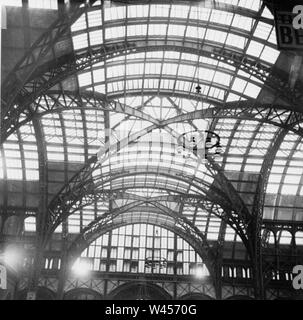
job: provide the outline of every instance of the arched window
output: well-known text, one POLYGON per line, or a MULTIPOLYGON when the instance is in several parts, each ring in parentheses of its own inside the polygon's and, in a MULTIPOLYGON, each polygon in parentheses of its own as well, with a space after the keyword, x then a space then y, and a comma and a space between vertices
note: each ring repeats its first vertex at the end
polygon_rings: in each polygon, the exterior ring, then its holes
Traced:
POLYGON ((35 232, 36 230, 36 218, 32 216, 27 218, 24 221, 24 231, 29 232, 35 232))
MULTIPOLYGON (((172 274, 191 275, 199 278, 209 276, 209 271, 199 255, 192 246, 178 235, 164 228, 150 224, 134 224, 117 228, 111 231, 111 235, 105 234, 98 238, 86 249, 81 254, 82 259, 86 258, 90 260, 88 269, 95 271, 106 271, 106 265, 109 260, 109 270, 118 272, 172 274)), ((75 269, 79 262, 79 258, 74 265, 75 269)))
POLYGON ((278 237, 277 235, 278 243, 281 245, 290 245, 292 240, 292 236, 290 232, 288 231, 283 230, 278 232, 278 237))

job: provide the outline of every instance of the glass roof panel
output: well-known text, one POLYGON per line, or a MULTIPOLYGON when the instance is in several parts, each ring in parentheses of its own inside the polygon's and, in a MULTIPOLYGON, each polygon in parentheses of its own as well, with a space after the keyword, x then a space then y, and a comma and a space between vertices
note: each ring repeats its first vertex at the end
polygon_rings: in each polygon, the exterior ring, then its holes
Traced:
MULTIPOLYGON (((202 51, 174 52, 171 46, 165 49, 157 46, 159 39, 187 42, 193 47, 221 48, 250 56, 270 66, 276 62, 279 53, 275 48, 275 32, 272 24, 258 21, 246 15, 257 16, 251 12, 260 10, 260 1, 234 1, 221 1, 221 3, 240 5, 244 15, 223 10, 221 5, 216 9, 191 7, 186 5, 147 5, 117 6, 105 9, 103 22, 100 6, 90 9, 73 24, 72 33, 74 49, 79 50, 108 43, 128 41, 128 36, 133 41, 151 41, 151 47, 143 48, 119 56, 113 56, 78 73, 79 89, 89 89, 105 93, 107 98, 114 98, 152 117, 157 121, 166 120, 184 113, 213 107, 209 101, 221 103, 257 97, 262 89, 263 81, 241 70, 228 61, 222 61, 202 51), (203 99, 194 100, 193 92, 197 83, 201 83, 203 99)), ((171 144, 161 137, 165 130, 156 129, 129 146, 112 155, 103 164, 96 176, 102 174, 113 179, 104 182, 104 188, 112 189, 125 188, 133 195, 155 196, 182 193, 193 193, 200 194, 213 183, 213 177, 197 159, 185 159, 176 153, 176 143, 171 144), (127 172, 126 176, 117 175, 127 172)), ((81 164, 98 151, 104 139, 105 125, 113 129, 114 141, 150 126, 152 122, 140 120, 136 117, 110 112, 106 121, 102 110, 71 110, 43 116, 41 121, 46 143, 47 158, 52 164, 67 161, 74 164, 81 164)), ((259 174, 264 159, 278 128, 257 122, 224 118, 215 120, 212 125, 219 134, 224 148, 224 158, 221 163, 225 170, 234 175, 236 184, 241 182, 235 174, 259 174)), ((267 196, 275 197, 275 205, 280 207, 271 217, 296 217, 295 213, 287 208, 285 195, 295 197, 303 194, 302 179, 303 167, 300 161, 303 155, 302 144, 293 134, 289 134, 280 148, 269 178, 267 196)), ((5 159, 0 160, 0 177, 3 177, 2 162, 8 162, 8 179, 39 180, 38 155, 32 124, 20 128, 20 138, 14 137, 4 145, 5 159), (24 143, 24 151, 19 147, 19 140, 24 143)), ((183 212, 201 230, 207 232, 207 238, 212 241, 218 240, 221 220, 201 210, 185 205, 183 212)), ((108 203, 104 203, 103 208, 87 207, 69 219, 69 232, 77 233, 98 215, 108 209, 108 203)), ((172 124, 166 127, 179 133, 202 127, 196 119, 180 124, 172 124)), ((226 240, 239 241, 232 230, 227 230, 226 240)), ((125 199, 114 201, 116 206, 127 203, 125 199)), ((267 199, 266 210, 271 210, 272 203, 267 199)), ((97 258, 102 261, 102 245, 97 258)), ((171 207, 178 207, 177 203, 170 203, 171 207)), ((128 269, 119 263, 122 271, 128 269)), ((124 255, 129 259, 130 253, 124 255)))
MULTIPOLYGON (((209 276, 209 273, 202 261, 191 245, 178 236, 166 229, 161 227, 148 224, 132 224, 115 229, 109 234, 104 234, 92 243, 86 250, 82 252, 81 257, 86 257, 92 259, 91 264, 91 270, 98 271, 103 271, 118 272, 166 274, 191 275, 195 274, 197 266, 200 266, 203 276, 209 276), (158 264, 152 267, 151 266, 152 261, 163 261, 163 264, 158 264)), ((79 258, 76 263, 80 262, 79 258)))
MULTIPOLYGON (((269 64, 274 64, 280 53, 271 45, 275 45, 273 25, 259 22, 252 18, 245 15, 245 11, 241 14, 227 11, 221 6, 215 9, 202 7, 178 5, 158 5, 137 5, 127 6, 127 18, 141 18, 140 23, 135 24, 129 20, 124 20, 122 25, 116 22, 115 26, 111 26, 116 20, 126 19, 126 6, 117 6, 105 9, 105 18, 106 22, 105 33, 105 39, 124 38, 127 29, 127 36, 160 37, 181 37, 185 40, 195 38, 217 43, 221 46, 233 47, 248 54, 258 58, 269 64), (230 27, 224 31, 212 27, 219 23, 230 27), (170 17, 174 19, 183 19, 182 23, 177 23, 177 20, 160 20, 165 17, 170 17), (204 23, 203 27, 197 24, 197 19, 204 23), (250 32, 254 32, 254 38, 250 41, 250 32), (269 39, 272 39, 265 44, 260 42, 269 39), (153 21, 157 18, 157 24, 153 21), (151 19, 147 21, 149 15, 151 19)), ((154 52, 147 51, 146 55, 142 53, 130 53, 125 57, 110 58, 104 66, 104 76, 97 77, 85 72, 79 76, 80 86, 117 96, 128 90, 135 91, 144 88, 156 91, 162 89, 183 92, 193 91, 194 87, 191 83, 198 83, 200 77, 212 85, 219 84, 228 87, 233 83, 232 92, 227 92, 219 86, 214 88, 206 84, 202 85, 202 94, 219 101, 232 101, 257 97, 261 89, 263 82, 259 79, 240 70, 238 74, 241 78, 233 78, 228 74, 217 73, 201 65, 199 69, 197 56, 182 52, 183 65, 179 58, 181 53, 160 51, 154 52), (163 79, 153 79, 145 75, 160 74, 163 79), (167 59, 173 59, 178 66, 168 63, 167 59), (126 79, 134 75, 139 75, 140 79, 126 79), (132 64, 130 59, 140 59, 141 56, 142 60, 132 64), (106 67, 111 62, 117 63, 119 65, 106 67), (115 83, 111 83, 116 76, 125 80, 115 79, 115 83), (243 78, 252 83, 244 86, 245 81, 243 78), (170 75, 174 76, 174 80, 166 77, 170 75), (128 66, 127 70, 123 69, 124 64, 128 66), (160 59, 156 61, 148 61, 151 59, 160 59), (192 79, 184 79, 188 76, 192 79)), ((102 17, 100 13, 100 6, 89 10, 85 17, 78 20, 72 29, 74 46, 76 50, 85 48, 90 40, 90 45, 97 45, 102 43, 102 30, 103 22, 96 24, 102 17), (85 34, 78 33, 87 28, 89 37, 85 34), (98 25, 101 30, 89 29, 98 25), (87 18, 88 26, 84 25, 87 18)), ((199 59, 201 63, 207 65, 211 64, 215 67, 235 71, 235 67, 202 55, 199 59)), ((260 3, 252 5, 244 0, 236 4, 250 10, 256 10, 260 7, 260 3)))

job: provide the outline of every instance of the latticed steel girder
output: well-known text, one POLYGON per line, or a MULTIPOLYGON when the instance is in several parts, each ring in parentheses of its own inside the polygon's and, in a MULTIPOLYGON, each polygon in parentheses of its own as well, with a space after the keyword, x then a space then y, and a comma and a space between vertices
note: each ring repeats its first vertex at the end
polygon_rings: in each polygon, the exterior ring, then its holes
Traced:
POLYGON ((59 91, 51 91, 39 97, 32 106, 31 111, 25 109, 23 113, 17 114, 15 118, 12 119, 8 134, 12 133, 24 124, 30 121, 35 117, 41 117, 49 113, 60 112, 66 110, 72 110, 76 109, 83 110, 91 110, 110 111, 125 114, 145 120, 160 126, 160 121, 155 119, 151 116, 139 110, 114 100, 109 100, 102 94, 97 92, 83 91, 79 92, 59 91))
MULTIPOLYGON (((103 155, 98 160, 97 156, 91 157, 83 168, 71 178, 69 182, 62 188, 53 200, 50 205, 49 216, 49 221, 54 221, 58 215, 58 214, 55 208, 62 207, 60 204, 63 203, 63 207, 77 201, 77 196, 80 194, 76 191, 79 190, 86 192, 83 186, 85 184, 88 192, 93 191, 94 187, 94 179, 92 173, 96 171, 100 167, 101 163, 103 163, 112 155, 116 154, 120 150, 127 146, 131 143, 137 141, 141 137, 151 132, 159 127, 158 125, 154 124, 137 132, 133 134, 128 137, 121 140, 114 144, 108 146, 103 155)), ((172 134, 172 130, 166 127, 171 135, 172 134)), ((47 230, 43 230, 44 233, 47 234, 47 230)), ((60 218, 60 212, 59 215, 60 218)))
POLYGON ((252 213, 254 220, 252 231, 253 242, 256 250, 260 256, 261 244, 261 229, 263 217, 263 211, 267 184, 271 169, 275 158, 285 137, 287 134, 287 130, 281 128, 275 136, 273 140, 265 158, 264 159, 256 186, 256 188, 252 210, 252 213))
MULTIPOLYGON (((68 211, 66 206, 79 201, 78 199, 79 193, 74 191, 83 189, 83 184, 88 182, 88 188, 94 189, 94 179, 92 174, 101 164, 97 162, 97 157, 92 157, 86 166, 77 174, 73 177, 67 185, 62 188, 62 189, 54 199, 50 205, 50 221, 54 221, 56 219, 60 219, 61 212, 64 212, 59 208, 64 208, 65 212, 69 212, 68 211)), ((219 178, 218 185, 224 186, 223 190, 227 195, 232 205, 233 211, 227 211, 231 226, 236 228, 244 242, 246 241, 245 233, 246 235, 247 226, 251 220, 250 214, 247 209, 244 203, 233 187, 224 176, 223 171, 222 173, 219 167, 212 161, 209 167, 213 173, 213 177, 217 180, 219 178)), ((108 146, 108 148, 105 152, 102 159, 99 161, 103 164, 110 154, 115 154, 120 149, 139 138, 157 128, 157 125, 152 125, 115 144, 108 146)), ((246 248, 252 253, 250 247, 246 248)))
POLYGON ((255 60, 235 51, 216 47, 212 43, 200 45, 191 41, 176 39, 142 40, 139 38, 135 41, 125 41, 109 43, 97 49, 90 49, 79 55, 70 54, 60 57, 51 63, 47 63, 39 68, 36 72, 23 87, 14 101, 3 110, 1 141, 3 142, 10 133, 10 128, 14 127, 14 118, 19 119, 19 115, 23 113, 33 114, 33 108, 37 99, 55 85, 72 75, 94 64, 114 56, 124 55, 130 53, 157 50, 170 50, 185 52, 194 53, 215 59, 238 68, 252 75, 260 80, 274 92, 276 97, 280 97, 290 104, 290 109, 296 109, 301 112, 299 107, 302 96, 302 88, 298 88, 298 94, 288 87, 288 80, 279 75, 274 75, 271 68, 255 60))
POLYGON ((161 126, 166 126, 174 122, 181 122, 208 118, 212 119, 217 118, 224 118, 239 119, 255 121, 266 123, 281 127, 303 136, 303 130, 300 126, 303 120, 303 114, 295 111, 286 110, 281 106, 275 106, 268 104, 262 104, 253 99, 246 101, 232 102, 221 104, 212 102, 213 106, 206 109, 186 113, 166 120, 160 121, 141 111, 118 101, 106 98, 106 96, 100 93, 88 91, 75 92, 63 91, 51 91, 40 96, 32 105, 31 112, 26 109, 11 120, 11 126, 8 132, 9 135, 26 123, 36 117, 41 117, 49 113, 58 112, 75 109, 84 110, 98 110, 122 113, 142 119, 161 126))
POLYGON ((235 231, 241 238, 244 244, 248 247, 248 237, 246 229, 247 225, 243 225, 243 223, 240 216, 238 215, 229 199, 227 198, 225 192, 224 194, 217 192, 217 190, 213 184, 208 191, 205 196, 203 196, 192 194, 173 195, 172 198, 181 203, 188 204, 194 207, 198 207, 202 209, 223 220, 227 224, 232 227, 235 231))
MULTIPOLYGON (((65 197, 61 197, 59 202, 53 202, 50 207, 51 219, 47 235, 49 237, 59 224, 75 211, 77 211, 85 206, 90 205, 99 199, 115 199, 125 193, 125 189, 121 187, 116 189, 110 186, 108 190, 101 186, 112 180, 123 177, 132 176, 128 173, 124 174, 122 170, 122 174, 111 175, 108 181, 104 175, 101 182, 93 183, 88 189, 84 181, 79 182, 77 192, 74 190, 65 197), (89 188, 94 193, 88 194, 89 188)), ((248 247, 248 240, 246 227, 241 220, 241 216, 237 214, 231 202, 227 200, 220 190, 213 186, 205 190, 206 195, 200 194, 187 195, 183 194, 157 197, 148 200, 159 204, 160 201, 176 201, 180 203, 185 203, 202 209, 220 218, 226 223, 230 225, 240 236, 244 244, 248 247)), ((144 174, 145 176, 149 174, 165 175, 168 176, 166 171, 162 172, 158 169, 153 173, 152 170, 140 172, 140 167, 135 170, 132 175, 144 174)), ((177 178, 188 183, 199 189, 199 184, 206 184, 196 178, 187 180, 179 177, 177 178)), ((175 193, 179 192, 172 187, 167 186, 163 188, 175 193)), ((136 184, 132 188, 146 187, 146 182, 142 185, 136 184)), ((176 176, 172 172, 170 177, 175 180, 176 176)), ((153 183, 147 188, 156 188, 153 183)), ((95 175, 94 179, 99 180, 95 175)), ((131 198, 130 193, 127 198, 131 198)), ((127 187, 126 189, 131 189, 131 187, 127 187)), ((90 185, 90 179, 88 185, 90 185)))
POLYGON ((231 182, 227 179, 223 172, 221 168, 214 160, 210 158, 208 161, 210 162, 206 164, 207 169, 211 172, 212 172, 212 175, 215 179, 216 183, 220 186, 221 190, 225 193, 228 198, 235 207, 235 209, 237 212, 242 218, 246 225, 250 224, 251 220, 251 214, 243 200, 235 189, 231 182))
MULTIPOLYGON (((71 3, 68 9, 66 8, 65 12, 60 14, 60 17, 55 20, 47 30, 34 42, 32 46, 20 61, 16 65, 3 82, 2 89, 2 110, 6 110, 15 103, 15 99, 25 85, 41 65, 54 58, 53 52, 57 55, 66 50, 61 48, 67 47, 68 50, 71 46, 71 41, 69 37, 71 25, 85 12, 88 3, 84 3, 84 7, 79 8, 80 3, 71 3)), ((92 0, 91 3, 96 2, 92 0)))
MULTIPOLYGON (((273 24, 273 20, 259 15, 261 14, 254 10, 248 9, 250 8, 241 7, 227 3, 221 2, 206 1, 196 0, 191 0, 190 2, 185 0, 174 0, 171 4, 176 4, 196 6, 200 8, 204 8, 221 10, 227 12, 233 13, 241 15, 245 17, 249 17, 254 19, 258 19, 269 24, 273 24)), ((116 5, 146 5, 150 3, 146 0, 112 0, 110 1, 116 5)), ((167 4, 167 2, 162 0, 153 0, 151 4, 167 4)))
MULTIPOLYGON (((231 102, 220 105, 216 104, 212 107, 202 110, 189 112, 185 114, 180 115, 173 118, 174 122, 182 122, 191 120, 208 118, 212 119, 219 118, 227 118, 254 121, 274 125, 293 132, 303 137, 303 130, 299 125, 303 123, 303 114, 295 111, 287 110, 282 106, 259 103, 257 100, 249 100, 247 101, 231 102)), ((170 123, 171 119, 162 121, 163 126, 170 123)))
POLYGON ((213 194, 210 197, 208 194, 207 199, 201 199, 197 204, 197 206, 204 210, 208 212, 212 212, 214 216, 220 218, 224 223, 229 225, 230 227, 234 229, 241 239, 248 251, 252 250, 249 243, 250 241, 248 237, 247 226, 244 222, 243 224, 243 219, 238 214, 236 210, 232 206, 226 199, 221 200, 217 195, 213 194))
POLYGON ((211 173, 215 180, 214 186, 220 186, 221 189, 232 204, 232 210, 227 213, 227 218, 225 221, 234 228, 236 227, 236 229, 242 240, 247 247, 248 251, 252 258, 253 252, 253 248, 251 245, 250 233, 249 230, 253 220, 252 214, 251 214, 243 200, 230 181, 227 179, 219 165, 212 159, 209 159, 209 163, 205 165, 211 173))
POLYGON ((1 141, 3 144, 9 133, 9 128, 14 127, 13 120, 16 116, 18 120, 20 113, 26 113, 33 114, 32 105, 38 97, 57 84, 61 81, 93 64, 108 58, 116 52, 117 53, 126 52, 127 44, 122 48, 114 45, 105 47, 92 54, 89 49, 82 57, 81 55, 76 57, 73 53, 63 56, 51 62, 49 62, 44 65, 39 67, 39 71, 36 71, 40 76, 32 76, 26 84, 22 88, 12 103, 6 106, 2 113, 3 118, 2 121, 3 124, 1 130, 1 141))
MULTIPOLYGON (((96 159, 95 157, 94 160, 89 163, 93 166, 90 166, 88 171, 81 172, 80 176, 76 175, 79 180, 77 180, 78 184, 73 181, 75 188, 71 188, 69 184, 67 191, 68 197, 66 198, 61 194, 58 199, 63 204, 57 217, 63 218, 63 219, 57 220, 55 224, 51 225, 51 232, 54 231, 59 222, 64 220, 62 214, 64 212, 72 213, 75 210, 71 210, 74 204, 76 208, 80 208, 86 203, 91 203, 97 200, 95 193, 95 181, 96 177, 92 175, 93 170, 97 168, 96 159), (78 193, 81 192, 81 195, 78 193)), ((235 223, 235 219, 239 216, 231 211, 226 210, 223 212, 230 212, 230 217, 233 217, 233 221, 226 219, 238 232, 240 229, 240 235, 245 244, 246 237, 242 235, 245 234, 245 229, 237 220, 235 223), (244 232, 241 231, 244 230, 244 232)), ((51 215, 49 215, 54 217, 55 210, 50 210, 51 215)), ((135 134, 133 135, 136 139, 142 135, 135 134)), ((145 134, 151 130, 148 129, 141 133, 145 134)), ((208 210, 211 208, 204 205, 204 209, 208 210)), ((158 125, 152 125, 151 128, 156 128, 158 125)), ((229 216, 227 215, 222 215, 221 218, 229 216)))
MULTIPOLYGON (((73 1, 65 8, 65 12, 60 14, 59 18, 36 40, 30 49, 15 67, 5 81, 3 89, 10 89, 6 92, 12 92, 23 86, 22 80, 26 81, 28 76, 29 78, 34 71, 36 67, 49 58, 52 48, 56 51, 56 47, 60 44, 69 33, 71 25, 82 15, 86 12, 90 12, 94 10, 100 10, 101 6, 92 6, 97 0, 91 0, 83 3, 77 1, 73 1), (17 83, 13 81, 17 79, 17 83)), ((219 10, 223 10, 227 12, 237 13, 250 18, 258 19, 272 25, 272 20, 264 17, 261 17, 257 12, 247 9, 227 4, 219 3, 212 3, 208 5, 205 2, 205 7, 214 8, 219 10)), ((116 1, 112 0, 112 2, 117 2, 118 5, 125 4, 139 5, 146 4, 146 2, 141 0, 131 1, 116 1)), ((201 6, 201 1, 191 1, 190 5, 196 5, 201 6)), ((157 0, 152 2, 155 4, 164 4, 161 0, 157 0)), ((174 3, 184 4, 184 0, 176 0, 174 3)))
POLYGON ((72 24, 86 12, 97 0, 90 0, 83 3, 76 1, 71 1, 66 5, 59 8, 60 11, 59 16, 37 40, 33 43, 31 47, 8 75, 2 85, 2 93, 1 102, 3 110, 7 110, 16 103, 16 97, 23 89, 26 84, 40 68, 44 64, 46 65, 52 61, 58 59, 63 55, 72 50, 72 40, 70 37, 70 32, 72 24))
MULTIPOLYGON (((168 171, 166 167, 162 169, 158 167, 153 168, 152 166, 140 168, 141 167, 135 167, 131 171, 129 167, 125 170, 122 169, 115 174, 110 172, 103 175, 100 169, 100 165, 90 167, 92 172, 77 176, 73 182, 65 191, 65 193, 60 193, 49 205, 48 227, 45 231, 45 236, 50 236, 51 234, 62 221, 68 218, 67 217, 85 206, 90 205, 96 201, 103 199, 108 200, 114 199, 119 196, 121 190, 126 189, 145 187, 154 188, 154 183, 148 184, 148 181, 144 181, 141 185, 139 182, 132 186, 114 188, 110 184, 118 179, 141 175, 147 176, 150 175, 156 175, 163 178, 181 182, 181 181, 196 188, 200 192, 199 196, 202 197, 208 190, 210 186, 209 184, 196 177, 187 177, 179 175, 177 170, 170 170, 168 171), (98 174, 93 174, 96 170, 98 174), (82 179, 86 177, 86 181, 82 179)), ((219 189, 212 188, 212 192, 216 192, 222 201, 224 198, 219 189)), ((171 192, 178 192, 178 190, 171 185, 171 192)), ((169 184, 163 187, 164 190, 169 189, 169 184)))
POLYGON ((193 225, 189 220, 184 217, 180 217, 178 213, 156 204, 159 210, 155 210, 155 208, 150 208, 151 210, 145 208, 137 214, 131 210, 135 208, 140 209, 140 201, 135 201, 134 203, 128 204, 113 211, 104 214, 89 224, 71 244, 69 248, 69 257, 70 263, 80 255, 82 251, 103 234, 118 227, 132 223, 152 223, 168 229, 179 235, 191 245, 202 258, 211 274, 214 275, 215 259, 215 254, 207 241, 206 236, 193 225), (131 219, 122 217, 125 212, 134 216, 131 219), (149 213, 146 216, 142 214, 145 210, 149 213), (157 216, 165 216, 159 219, 157 216))
MULTIPOLYGON (((101 6, 90 7, 97 1, 91 0, 83 4, 79 9, 81 2, 70 2, 68 6, 61 13, 59 18, 49 27, 47 31, 40 36, 34 43, 30 49, 15 67, 5 80, 1 91, 6 94, 3 96, 2 105, 10 106, 13 102, 16 96, 28 80, 35 72, 38 66, 39 66, 44 62, 51 59, 52 55, 52 51, 60 56, 61 47, 67 46, 68 50, 71 46, 66 39, 69 35, 71 26, 77 19, 87 11, 96 10, 100 10, 101 6)), ((229 12, 237 13, 239 10, 239 14, 272 24, 271 20, 260 16, 258 13, 250 10, 226 4, 218 3, 213 3, 209 6, 229 12)), ((201 2, 197 1, 196 3, 192 1, 191 5, 197 5, 201 6, 201 2)), ((140 1, 136 1, 136 4, 147 4, 144 2, 140 1)), ((163 3, 163 1, 155 1, 152 3, 163 3)))

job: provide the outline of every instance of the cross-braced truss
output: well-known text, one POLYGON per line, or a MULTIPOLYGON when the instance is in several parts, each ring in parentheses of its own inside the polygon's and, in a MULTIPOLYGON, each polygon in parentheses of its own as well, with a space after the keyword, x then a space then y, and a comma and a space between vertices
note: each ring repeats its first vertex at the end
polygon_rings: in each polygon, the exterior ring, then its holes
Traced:
MULTIPOLYGON (((289 152, 283 180, 287 189, 286 176, 296 164, 302 145, 302 84, 300 79, 290 87, 287 73, 274 66, 278 56, 275 46, 273 22, 264 4, 254 7, 239 7, 219 2, 209 6, 197 7, 195 1, 185 6, 183 1, 166 5, 161 0, 152 3, 120 1, 110 8, 100 1, 89 1, 84 6, 72 5, 63 11, 47 32, 41 36, 8 76, 2 87, 1 138, 1 157, 4 174, 4 199, 2 208, 6 220, 21 209, 11 210, 9 184, 11 178, 10 145, 20 145, 23 181, 28 175, 27 146, 34 136, 37 142, 40 199, 38 208, 30 208, 20 216, 37 218, 38 247, 45 248, 57 228, 62 225, 65 242, 70 218, 94 206, 94 216, 87 227, 81 227, 78 238, 71 248, 78 248, 75 257, 100 235, 127 224, 123 214, 133 213, 132 223, 159 223, 187 240, 206 262, 217 284, 221 270, 214 265, 221 265, 225 241, 231 229, 235 233, 234 249, 239 238, 252 263, 255 286, 261 290, 255 295, 263 297, 262 266, 267 274, 265 286, 270 282, 274 263, 265 258, 273 230, 275 239, 281 234, 273 227, 264 224, 264 208, 271 210, 273 181, 277 179, 275 170, 270 171, 289 152), (163 132, 173 141, 183 131, 200 130, 202 118, 210 121, 208 128, 220 134, 225 150, 222 162, 211 161, 204 168, 199 158, 190 163, 185 159, 177 158, 174 147, 167 144, 162 137, 163 132), (218 219, 221 224, 216 236, 217 246, 209 246, 208 237, 217 222, 211 219, 218 219), (62 147, 63 155, 61 169, 52 153, 56 147, 62 147), (59 170, 65 178, 59 183, 53 183, 51 168, 59 170), (126 127, 129 133, 112 143, 113 135, 126 127), (145 141, 154 134, 161 136, 156 147, 145 141), (98 205, 101 201, 108 207, 102 214, 98 214, 98 205), (77 152, 84 149, 82 161, 68 152, 77 152), (98 142, 104 143, 104 151, 95 155, 98 142), (241 30, 238 26, 240 16, 246 23, 241 30), (77 158, 74 172, 68 163, 77 158), (195 92, 196 83, 202 86, 200 95, 195 92), (205 227, 202 222, 206 211, 209 215, 205 227), (285 148, 285 154, 281 155, 280 148, 285 148)), ((276 203, 283 205, 275 210, 275 216, 280 216, 279 210, 288 210, 281 185, 276 203)), ((299 209, 303 182, 301 177, 293 199, 299 209)), ((293 247, 297 240, 299 229, 291 229, 293 247)), ((293 220, 297 209, 293 208, 293 220)))

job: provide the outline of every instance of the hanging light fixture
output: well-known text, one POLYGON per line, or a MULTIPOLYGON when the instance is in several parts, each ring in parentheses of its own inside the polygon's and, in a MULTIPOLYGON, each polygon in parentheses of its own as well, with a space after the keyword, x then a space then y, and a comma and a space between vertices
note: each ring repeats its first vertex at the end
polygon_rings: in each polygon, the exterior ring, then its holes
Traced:
MULTIPOLYGON (((220 136, 214 132, 209 130, 201 131, 200 132, 196 130, 196 131, 187 132, 182 134, 178 139, 178 143, 177 152, 183 156, 183 158, 189 158, 193 155, 203 160, 203 161, 207 160, 210 155, 217 159, 220 158, 223 151, 220 141, 220 136), (204 138, 206 134, 206 139, 204 138)), ((201 94, 202 88, 199 82, 199 63, 200 55, 199 32, 199 7, 197 7, 197 40, 198 56, 196 74, 198 81, 197 85, 195 86, 195 90, 197 94, 201 94)))
POLYGON ((220 140, 220 136, 216 133, 212 131, 207 130, 201 131, 195 130, 197 131, 191 131, 181 134, 177 140, 177 153, 183 156, 183 158, 197 157, 201 159, 206 160, 211 156, 217 159, 222 156, 223 150, 220 140))

